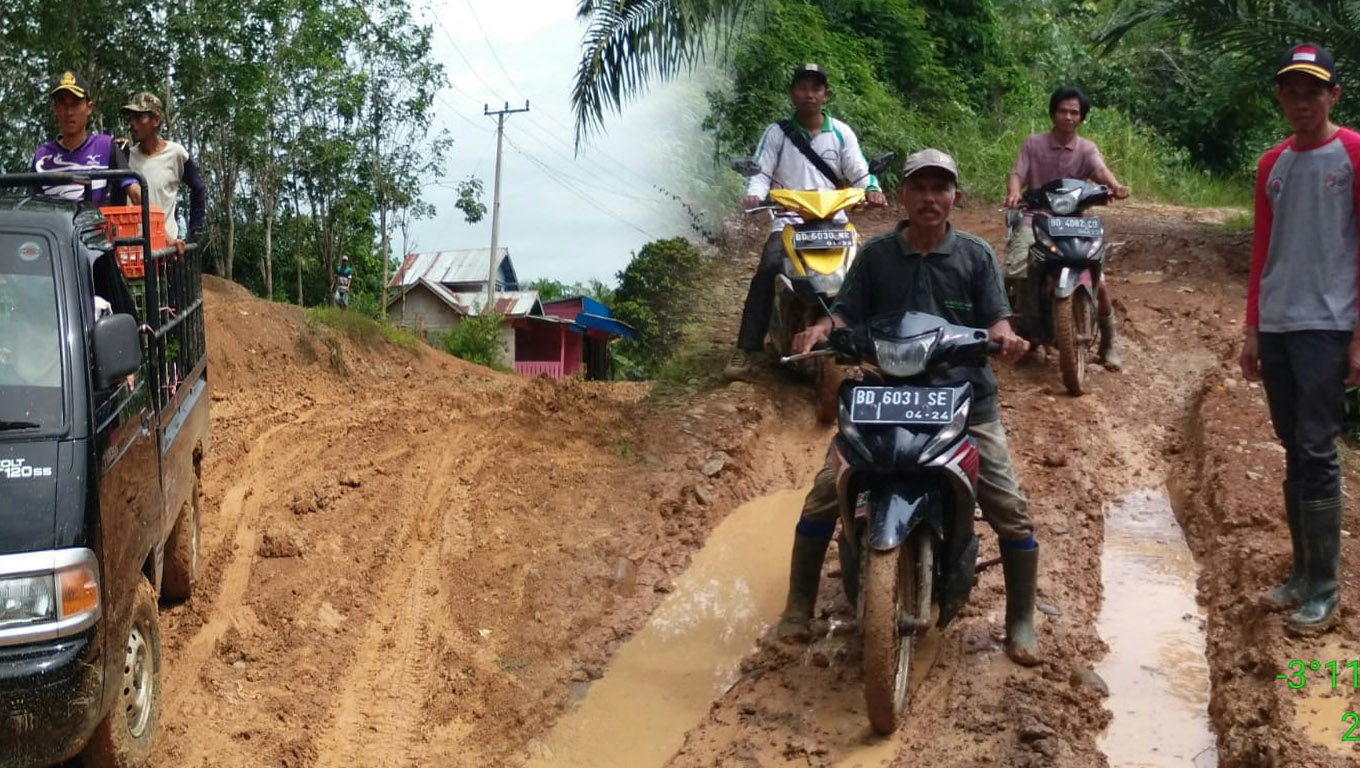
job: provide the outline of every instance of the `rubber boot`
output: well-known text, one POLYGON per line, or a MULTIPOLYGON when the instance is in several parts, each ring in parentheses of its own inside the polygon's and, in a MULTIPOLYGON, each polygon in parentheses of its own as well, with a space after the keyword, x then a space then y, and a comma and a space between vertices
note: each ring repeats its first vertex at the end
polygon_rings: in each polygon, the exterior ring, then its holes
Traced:
POLYGON ((752 369, 756 353, 737 348, 732 353, 724 370, 724 377, 730 381, 750 381, 752 376, 752 369))
POLYGON ((1039 663, 1038 642, 1033 622, 1037 579, 1038 549, 1017 549, 1002 545, 1001 550, 1006 596, 1005 628, 1006 632, 1006 654, 1016 663, 1023 666, 1033 666, 1039 663))
POLYGON ((1117 339, 1116 324, 1113 312, 1109 314, 1098 316, 1098 323, 1100 338, 1100 342, 1098 350, 1098 360, 1107 370, 1115 372, 1122 370, 1122 359, 1116 346, 1117 339))
POLYGON ((805 643, 812 641, 810 626, 816 603, 822 567, 831 537, 817 537, 795 534, 790 568, 789 591, 785 609, 778 624, 776 632, 780 640, 805 643))
POLYGON ((1300 502, 1300 521, 1304 539, 1307 582, 1302 602, 1288 619, 1289 627, 1296 632, 1308 634, 1325 630, 1335 624, 1339 603, 1339 584, 1337 578, 1340 556, 1342 509, 1342 499, 1338 497, 1325 500, 1300 502))
POLYGON ((1283 488, 1287 520, 1292 544, 1292 571, 1285 583, 1267 592, 1263 599, 1266 606, 1272 609, 1279 610, 1296 607, 1305 596, 1307 583, 1306 551, 1304 547, 1303 533, 1300 529, 1300 514, 1297 483, 1285 482, 1283 488))

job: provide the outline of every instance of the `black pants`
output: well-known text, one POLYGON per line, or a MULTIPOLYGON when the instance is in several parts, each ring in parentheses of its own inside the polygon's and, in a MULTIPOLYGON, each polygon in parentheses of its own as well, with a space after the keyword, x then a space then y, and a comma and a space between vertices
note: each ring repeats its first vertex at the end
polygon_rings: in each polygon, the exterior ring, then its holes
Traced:
POLYGON ((1350 333, 1333 331, 1300 331, 1285 333, 1260 333, 1259 349, 1262 378, 1274 429, 1286 452, 1286 480, 1298 484, 1301 501, 1327 500, 1340 496, 1340 471, 1336 442, 1342 426, 1350 333))
POLYGON ((784 258, 782 232, 775 232, 770 235, 763 250, 760 263, 749 287, 743 311, 738 340, 738 348, 756 353, 763 349, 765 336, 770 322, 776 277, 782 271, 784 258))

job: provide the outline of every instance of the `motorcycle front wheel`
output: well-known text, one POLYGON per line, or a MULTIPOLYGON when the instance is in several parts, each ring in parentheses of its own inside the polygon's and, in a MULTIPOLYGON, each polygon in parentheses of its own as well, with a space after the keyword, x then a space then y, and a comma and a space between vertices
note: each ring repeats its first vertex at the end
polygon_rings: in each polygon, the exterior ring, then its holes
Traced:
POLYGON ((1092 298, 1088 292, 1079 290, 1070 296, 1054 300, 1054 319, 1056 342, 1059 354, 1059 365, 1064 385, 1070 395, 1079 396, 1086 392, 1087 368, 1091 351, 1096 335, 1096 313, 1092 298))
POLYGON ((886 735, 894 732, 906 713, 910 695, 910 672, 915 633, 921 629, 904 631, 907 624, 932 615, 933 567, 933 549, 929 528, 918 525, 896 551, 876 551, 864 544, 863 606, 863 672, 866 706, 871 726, 877 733, 886 735))

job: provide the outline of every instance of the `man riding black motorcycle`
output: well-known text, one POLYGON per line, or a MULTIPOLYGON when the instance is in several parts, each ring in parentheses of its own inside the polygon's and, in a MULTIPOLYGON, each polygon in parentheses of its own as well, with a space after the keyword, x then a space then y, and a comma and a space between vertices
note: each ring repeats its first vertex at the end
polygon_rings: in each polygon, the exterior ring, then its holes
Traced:
MULTIPOLYGON (((751 176, 742 205, 746 210, 757 206, 769 192, 772 177, 791 189, 810 190, 856 186, 866 189, 866 200, 872 205, 886 205, 886 201, 869 169, 855 133, 847 124, 828 115, 823 109, 828 95, 828 81, 825 72, 815 64, 804 64, 794 70, 788 94, 796 109, 792 117, 770 125, 762 135, 754 156, 763 173, 751 176)), ((790 214, 775 216, 757 271, 750 284, 744 307, 737 346, 724 372, 729 380, 745 379, 749 374, 753 356, 761 351, 770 320, 776 278, 783 266, 784 254, 781 236, 785 225, 801 223, 801 219, 790 214)), ((844 214, 838 214, 837 220, 844 221, 844 214)))
MULTIPOLYGON (((1079 89, 1061 86, 1050 95, 1049 113, 1053 126, 1051 131, 1029 135, 1021 146, 1014 164, 1007 176, 1006 208, 1015 209, 1020 205, 1023 189, 1036 190, 1052 181, 1065 178, 1092 179, 1109 187, 1117 200, 1129 197, 1129 188, 1117 180, 1093 142, 1076 134, 1090 111, 1090 102, 1079 89)), ((1117 334, 1112 302, 1107 281, 1101 280, 1098 289, 1099 362, 1110 371, 1121 371, 1122 363, 1116 344, 1117 334)), ((1030 272, 1029 249, 1035 242, 1030 216, 1025 215, 1006 242, 1006 279, 1023 285, 1030 272)), ((1016 302, 1023 319, 1036 316, 1037 308, 1026 305, 1036 295, 1033 290, 1022 287, 1016 293, 1023 299, 1016 302)))
MULTIPOLYGON (((1015 361, 1030 347, 1009 325, 1010 310, 994 253, 983 240, 952 227, 948 220, 958 196, 958 170, 954 159, 940 150, 925 149, 908 157, 897 196, 908 217, 894 231, 868 241, 850 270, 829 316, 797 336, 793 347, 801 354, 827 338, 832 327, 857 326, 876 317, 911 311, 927 312, 959 325, 987 329, 1006 360, 1015 361)), ((981 453, 977 500, 984 516, 999 537, 1007 597, 1005 622, 1007 655, 1018 664, 1031 666, 1040 662, 1033 620, 1038 554, 1026 501, 1014 477, 1005 433, 997 408, 997 382, 989 364, 978 367, 953 369, 959 382, 971 381, 975 402, 967 427, 981 453)), ((823 561, 838 518, 834 446, 805 501, 794 539, 787 604, 776 632, 781 639, 808 642, 823 561)))

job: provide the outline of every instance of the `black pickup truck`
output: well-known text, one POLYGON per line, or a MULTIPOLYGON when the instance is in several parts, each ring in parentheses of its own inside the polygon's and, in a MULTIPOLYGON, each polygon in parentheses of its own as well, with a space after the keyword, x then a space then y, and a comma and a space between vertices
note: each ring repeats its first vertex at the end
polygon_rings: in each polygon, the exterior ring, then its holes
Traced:
POLYGON ((173 247, 153 252, 147 204, 143 203, 139 238, 111 237, 99 208, 34 195, 46 185, 108 183, 139 176, 126 170, 82 173, 0 175, 0 768, 31 768, 78 758, 86 767, 123 768, 146 765, 157 720, 161 662, 158 599, 189 597, 198 570, 199 470, 209 438, 209 397, 201 282, 201 254, 193 246, 180 256, 173 247), (146 256, 142 278, 127 281, 113 251, 136 244, 146 256))

